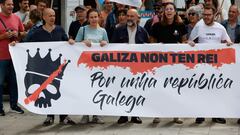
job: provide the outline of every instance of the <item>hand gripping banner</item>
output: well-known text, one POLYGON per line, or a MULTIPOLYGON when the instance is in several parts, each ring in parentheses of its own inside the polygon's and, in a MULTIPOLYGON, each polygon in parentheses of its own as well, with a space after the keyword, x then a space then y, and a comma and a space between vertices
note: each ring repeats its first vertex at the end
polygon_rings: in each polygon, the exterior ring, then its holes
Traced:
POLYGON ((39 114, 45 114, 110 115, 157 117, 227 117, 229 118, 240 117, 240 77, 240 66, 239 62, 240 56, 240 47, 236 44, 230 47, 223 44, 197 44, 194 48, 184 44, 109 44, 103 48, 96 44, 89 48, 82 44, 78 43, 72 46, 65 42, 42 42, 40 43, 20 43, 13 47, 10 47, 10 51, 14 65, 17 77, 19 96, 19 103, 30 111, 39 114))

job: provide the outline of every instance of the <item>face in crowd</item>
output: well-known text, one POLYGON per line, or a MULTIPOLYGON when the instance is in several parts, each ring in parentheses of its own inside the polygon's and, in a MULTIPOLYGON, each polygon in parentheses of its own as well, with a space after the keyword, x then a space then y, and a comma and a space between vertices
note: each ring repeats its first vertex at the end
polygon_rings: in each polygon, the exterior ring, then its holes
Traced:
POLYGON ((90 9, 88 12, 87 19, 88 17, 88 21, 90 25, 90 26, 94 26, 94 27, 98 26, 99 18, 99 13, 95 10, 94 9, 90 9))
POLYGON ((56 20, 55 11, 54 10, 50 8, 46 8, 45 10, 44 8, 43 15, 43 20, 47 23, 45 24, 51 25, 51 26, 55 24, 55 18, 56 20))
POLYGON ((125 9, 125 5, 117 3, 116 4, 117 10, 124 10, 125 9))
POLYGON ((47 7, 47 3, 43 2, 38 2, 37 7, 38 11, 43 12, 43 10, 47 7))
POLYGON ((214 20, 214 13, 213 9, 209 8, 210 9, 204 9, 203 16, 204 23, 209 26, 211 26, 213 24, 214 20))
POLYGON ((176 10, 173 4, 167 4, 164 9, 164 16, 165 16, 167 20, 173 20, 176 14, 176 10))
POLYGON ((105 0, 104 5, 105 9, 109 11, 111 11, 113 7, 113 3, 111 2, 109 1, 111 0, 105 0))
POLYGON ((12 14, 14 7, 14 5, 13 0, 6 0, 5 2, 1 4, 1 9, 4 14, 8 16, 12 14))
POLYGON ((231 5, 233 6, 230 6, 228 14, 229 18, 228 17, 229 21, 236 21, 239 15, 238 7, 235 5, 231 5))
POLYGON ((158 15, 160 17, 162 15, 163 11, 163 6, 162 8, 161 4, 158 4, 154 5, 155 16, 156 15, 158 15))
POLYGON ((137 25, 139 21, 139 17, 138 13, 136 9, 129 9, 127 12, 127 24, 129 27, 133 27, 137 25))
POLYGON ((204 0, 206 6, 212 6, 213 5, 213 1, 211 0, 204 0))
POLYGON ((188 19, 190 23, 197 23, 199 19, 199 17, 197 13, 195 12, 197 11, 191 10, 188 12, 188 19))
POLYGON ((121 24, 126 24, 127 20, 126 13, 126 11, 121 10, 120 12, 119 10, 118 17, 118 23, 121 24))
POLYGON ((29 11, 29 1, 27 0, 22 0, 21 4, 20 2, 19 5, 20 9, 24 11, 24 12, 29 11))
POLYGON ((78 9, 76 12, 76 16, 77 20, 85 20, 86 18, 86 10, 82 9, 78 9))

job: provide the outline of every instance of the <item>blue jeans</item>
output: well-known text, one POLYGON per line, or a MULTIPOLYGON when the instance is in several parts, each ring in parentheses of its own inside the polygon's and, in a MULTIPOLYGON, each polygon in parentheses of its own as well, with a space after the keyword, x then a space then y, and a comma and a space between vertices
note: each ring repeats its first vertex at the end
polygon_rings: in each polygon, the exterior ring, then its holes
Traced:
POLYGON ((10 107, 12 107, 16 105, 17 105, 18 95, 17 84, 16 80, 16 76, 13 65, 12 60, 0 60, 0 109, 3 109, 2 99, 3 95, 3 84, 6 78, 6 80, 8 85, 10 97, 10 107))

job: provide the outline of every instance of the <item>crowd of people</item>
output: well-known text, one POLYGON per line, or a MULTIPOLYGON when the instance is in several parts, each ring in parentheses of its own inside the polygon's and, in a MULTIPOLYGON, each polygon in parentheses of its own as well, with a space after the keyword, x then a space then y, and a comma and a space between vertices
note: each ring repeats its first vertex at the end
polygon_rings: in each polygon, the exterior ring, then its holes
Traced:
MULTIPOLYGON (((68 41, 70 45, 74 45, 76 42, 80 42, 89 47, 92 47, 92 43, 98 43, 102 48, 109 43, 123 43, 136 44, 159 43, 186 43, 193 47, 198 43, 224 43, 229 46, 240 42, 240 23, 238 19, 239 15, 238 5, 234 4, 230 6, 227 19, 224 19, 221 4, 216 0, 204 0, 203 4, 196 0, 186 0, 186 13, 179 15, 173 0, 159 0, 153 4, 155 15, 149 19, 143 27, 139 25, 141 19, 137 8, 117 3, 110 2, 110 0, 105 0, 103 4, 103 9, 100 11, 90 6, 79 5, 75 8, 76 20, 72 22, 69 28, 68 35, 61 26, 55 24, 56 15, 53 9, 49 8, 49 3, 45 0, 36 0, 36 5, 29 6, 29 0, 19 0, 19 4, 20 10, 13 14, 14 5, 12 0, 1 0, 0 25, 0 116, 4 116, 5 112, 2 103, 3 85, 6 80, 9 86, 10 98, 10 104, 11 110, 21 114, 25 112, 17 105, 17 100, 18 94, 17 90, 16 77, 8 47, 9 44, 14 46, 19 42, 34 42, 57 41, 68 41)), ((60 115, 60 122, 66 124, 76 124, 68 115, 60 115)), ((91 122, 103 124, 104 120, 103 116, 94 115, 91 122)), ((54 123, 54 115, 48 115, 43 125, 47 126, 54 123)), ((128 122, 128 116, 121 116, 116 123, 122 124, 128 122)), ((81 120, 81 124, 90 122, 90 115, 84 115, 81 120)), ((213 122, 224 124, 227 121, 223 118, 212 118, 213 122)), ((131 118, 131 122, 139 124, 143 121, 137 116, 131 118)), ((184 123, 180 118, 174 118, 173 121, 178 124, 184 123)), ((197 118, 195 122, 199 124, 203 123, 205 118, 197 118)), ((161 118, 154 118, 152 123, 159 123, 161 118)), ((240 125, 240 120, 237 121, 240 125)))

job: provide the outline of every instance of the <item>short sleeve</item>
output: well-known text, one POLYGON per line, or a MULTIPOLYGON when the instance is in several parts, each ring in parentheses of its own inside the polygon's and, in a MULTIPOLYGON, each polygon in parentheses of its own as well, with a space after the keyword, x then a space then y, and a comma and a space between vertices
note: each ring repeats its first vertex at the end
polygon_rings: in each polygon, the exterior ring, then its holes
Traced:
POLYGON ((108 42, 109 44, 109 41, 106 30, 104 28, 103 31, 103 40, 108 42))
MULTIPOLYGON (((226 41, 231 41, 231 40, 225 28, 223 26, 222 30, 222 34, 223 32, 221 39, 223 41, 228 40, 226 41)), ((233 40, 232 42, 234 42, 233 40)))
POLYGON ((84 40, 83 37, 83 29, 86 29, 85 26, 84 27, 80 27, 80 29, 79 29, 75 39, 77 41, 75 42, 80 42, 84 40))
POLYGON ((199 37, 199 29, 198 31, 199 27, 198 25, 195 25, 192 31, 191 32, 190 37, 189 35, 189 40, 192 41, 193 41, 199 37))

